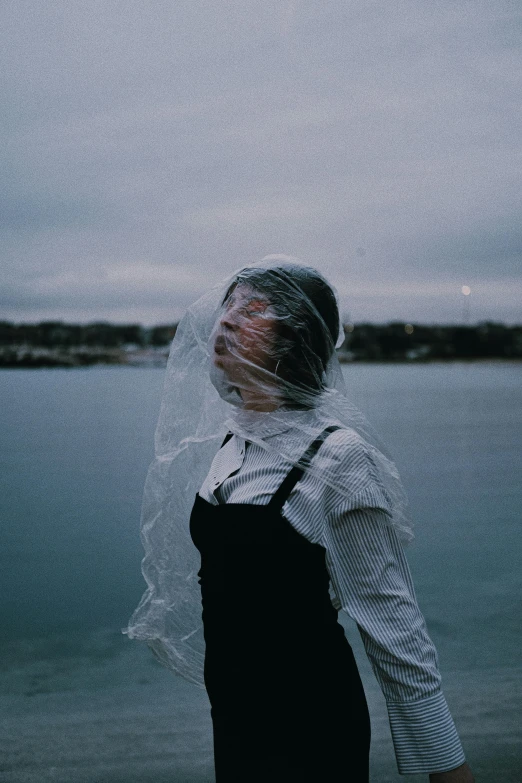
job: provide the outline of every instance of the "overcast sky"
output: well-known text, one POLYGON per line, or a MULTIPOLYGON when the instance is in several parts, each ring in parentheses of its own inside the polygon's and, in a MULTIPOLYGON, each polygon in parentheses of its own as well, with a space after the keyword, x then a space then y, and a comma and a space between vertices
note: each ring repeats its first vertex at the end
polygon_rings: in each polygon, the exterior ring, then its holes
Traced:
POLYGON ((234 269, 273 253, 295 256, 319 268, 337 287, 345 314, 354 320, 444 322, 463 320, 463 285, 469 285, 470 318, 522 322, 521 118, 522 12, 519 0, 155 0, 4 0, 0 7, 0 66, 3 84, 0 291, 0 318, 21 321, 52 319, 83 322, 100 319, 151 324, 176 320, 189 302, 234 269))

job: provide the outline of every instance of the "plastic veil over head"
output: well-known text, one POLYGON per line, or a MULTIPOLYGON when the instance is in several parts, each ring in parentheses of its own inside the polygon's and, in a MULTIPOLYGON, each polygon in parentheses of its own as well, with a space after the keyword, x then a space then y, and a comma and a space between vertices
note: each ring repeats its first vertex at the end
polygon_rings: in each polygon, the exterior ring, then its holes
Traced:
MULTIPOLYGON (((335 349, 344 340, 336 297, 331 285, 316 270, 306 266, 271 259, 244 268, 197 300, 180 321, 171 347, 155 441, 155 458, 149 469, 144 492, 141 529, 145 555, 141 566, 148 587, 125 630, 131 638, 146 640, 160 661, 192 682, 203 685, 204 643, 201 624, 201 598, 198 580, 199 553, 190 539, 189 520, 194 499, 227 432, 233 433, 288 462, 288 471, 302 456, 309 444, 327 427, 335 425, 350 431, 371 457, 377 479, 392 511, 389 522, 404 540, 412 537, 403 488, 395 467, 361 413, 348 399, 335 349)), ((305 469, 343 498, 353 495, 353 480, 321 449, 305 469)))

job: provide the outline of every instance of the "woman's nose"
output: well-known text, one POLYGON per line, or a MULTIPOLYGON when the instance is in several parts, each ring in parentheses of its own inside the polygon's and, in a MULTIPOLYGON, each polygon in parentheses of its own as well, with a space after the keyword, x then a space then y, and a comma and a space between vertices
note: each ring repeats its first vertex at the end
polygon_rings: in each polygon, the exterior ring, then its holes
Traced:
POLYGON ((237 329, 238 325, 237 315, 232 308, 225 310, 225 311, 220 319, 220 325, 226 329, 237 329))

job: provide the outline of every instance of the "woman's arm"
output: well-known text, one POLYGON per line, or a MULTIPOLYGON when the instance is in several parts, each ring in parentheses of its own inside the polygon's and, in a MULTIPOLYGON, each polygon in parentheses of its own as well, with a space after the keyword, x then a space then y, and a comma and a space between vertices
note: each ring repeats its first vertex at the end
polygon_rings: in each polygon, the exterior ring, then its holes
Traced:
POLYGON ((410 573, 401 545, 394 531, 387 522, 387 512, 378 508, 354 508, 352 503, 350 511, 339 507, 327 516, 323 533, 332 585, 342 607, 357 623, 369 658, 386 700, 399 771, 403 774, 430 773, 431 783, 467 783, 471 781, 460 741, 440 686, 440 677, 436 651, 428 635, 424 620, 416 601, 410 573))

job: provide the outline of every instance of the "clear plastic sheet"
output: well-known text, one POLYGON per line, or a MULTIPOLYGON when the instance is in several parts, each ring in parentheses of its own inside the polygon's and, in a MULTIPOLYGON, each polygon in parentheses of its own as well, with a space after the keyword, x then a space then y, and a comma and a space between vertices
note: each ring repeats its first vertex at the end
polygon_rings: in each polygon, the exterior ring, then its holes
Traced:
MULTIPOLYGON (((404 541, 412 537, 405 496, 397 470, 362 414, 349 400, 335 351, 344 338, 335 291, 316 270, 298 263, 287 263, 272 259, 244 268, 201 297, 188 310, 178 326, 169 357, 155 442, 155 458, 149 469, 143 497, 141 532, 145 554, 141 568, 148 586, 125 631, 132 638, 146 640, 161 662, 197 685, 203 685, 204 642, 202 633, 200 593, 198 581, 199 555, 190 538, 189 519, 194 499, 228 430, 287 460, 289 471, 320 432, 332 424, 347 430, 347 447, 363 447, 373 463, 376 483, 391 510, 389 521, 404 541)), ((338 500, 354 499, 353 479, 325 449, 320 450, 306 470, 340 495, 338 500)))

